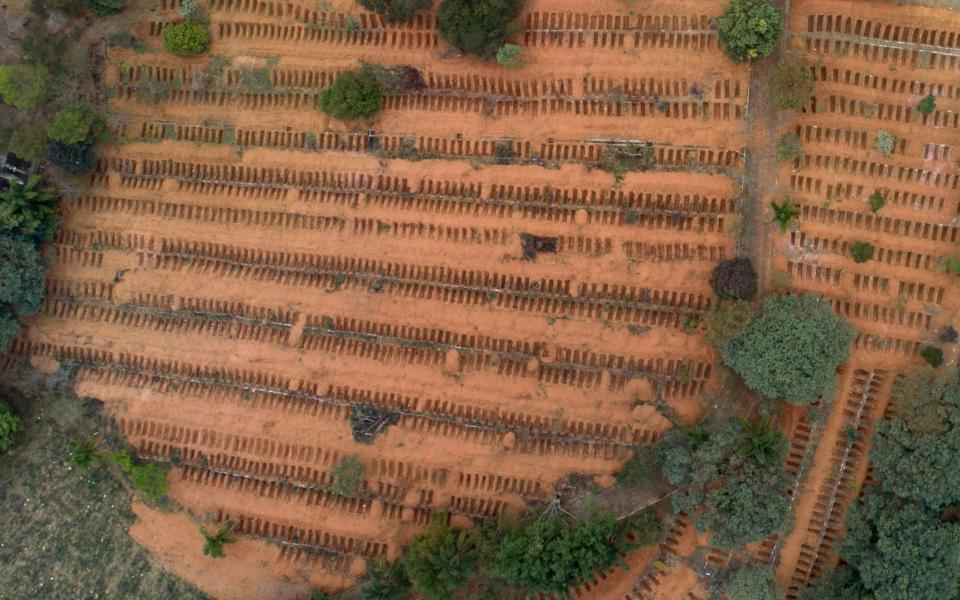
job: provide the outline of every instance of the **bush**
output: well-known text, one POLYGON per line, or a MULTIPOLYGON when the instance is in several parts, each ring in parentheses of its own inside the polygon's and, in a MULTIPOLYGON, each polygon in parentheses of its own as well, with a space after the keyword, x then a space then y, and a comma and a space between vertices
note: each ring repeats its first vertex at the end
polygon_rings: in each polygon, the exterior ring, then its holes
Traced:
POLYGON ((616 480, 618 484, 634 485, 647 483, 660 475, 660 467, 659 458, 652 448, 648 447, 641 447, 636 452, 635 456, 624 463, 616 475, 616 480))
POLYGON ((720 40, 729 58, 737 63, 756 60, 768 56, 774 49, 782 33, 783 25, 783 15, 767 0, 730 0, 728 7, 717 19, 720 40))
POLYGON ((51 73, 56 73, 62 70, 60 59, 65 45, 65 40, 64 36, 50 34, 46 27, 44 19, 33 19, 30 24, 25 35, 21 41, 21 58, 26 63, 42 65, 51 73))
POLYGON ((422 534, 414 537, 403 561, 405 571, 416 592, 424 597, 439 600, 451 598, 464 588, 476 571, 478 562, 477 554, 470 542, 469 532, 451 528, 446 525, 447 512, 435 512, 431 517, 431 522, 427 530, 422 534))
POLYGON ((836 387, 836 370, 839 364, 848 359, 854 334, 853 328, 844 320, 833 313, 829 302, 815 295, 784 296, 770 296, 763 301, 761 315, 754 320, 744 334, 731 338, 720 349, 720 353, 727 365, 743 377, 746 385, 768 399, 782 398, 792 405, 808 405, 821 396, 831 398, 836 387))
POLYGON ((8 232, 40 241, 50 240, 60 224, 57 206, 58 195, 57 190, 51 187, 41 187, 41 175, 32 175, 24 186, 12 181, 5 191, 0 192, 0 228, 8 232))
POLYGON ((40 123, 29 123, 16 129, 12 134, 9 141, 7 149, 17 156, 27 161, 34 162, 45 158, 49 142, 46 126, 40 123))
POLYGON ((405 600, 409 595, 411 586, 400 561, 389 563, 382 559, 374 561, 367 560, 367 569, 369 584, 362 588, 362 600, 405 600))
POLYGON ((0 452, 8 450, 13 444, 17 433, 21 427, 21 421, 8 404, 0 402, 0 452))
MULTIPOLYGON (((0 306, 8 320, 34 314, 38 309, 44 293, 43 280, 44 275, 42 259, 32 242, 0 233, 0 306)), ((0 339, 0 348, 5 350, 10 339, 0 339)))
POLYGON ((182 55, 196 55, 205 52, 209 45, 209 35, 205 26, 199 23, 187 21, 177 24, 171 24, 164 27, 162 34, 164 48, 170 52, 182 55))
POLYGON ((726 600, 776 600, 779 596, 776 592, 776 588, 771 565, 756 565, 743 567, 733 572, 724 584, 723 588, 726 600))
POLYGON ((22 110, 32 109, 42 104, 47 97, 50 80, 50 75, 47 69, 41 65, 31 64, 15 64, 13 65, 0 65, 0 97, 4 102, 22 110))
POLYGON ((492 60, 511 34, 509 22, 517 16, 522 6, 521 0, 444 0, 439 9, 439 29, 444 38, 453 46, 463 52, 488 60, 492 60))
POLYGON ((153 501, 157 501, 166 493, 168 485, 166 476, 167 476, 168 467, 159 465, 154 463, 145 463, 147 464, 133 466, 129 471, 130 477, 134 488, 144 493, 147 498, 153 501))
POLYGON ((780 136, 778 140, 776 152, 779 160, 792 162, 798 158, 802 158, 805 154, 798 134, 794 132, 789 132, 780 136))
POLYGON ((628 144, 609 144, 604 146, 599 165, 600 168, 614 174, 619 181, 627 172, 636 171, 644 172, 656 167, 656 157, 652 143, 630 143, 628 144))
POLYGON ((885 130, 882 130, 877 133, 874 146, 876 150, 885 156, 890 156, 894 152, 897 141, 897 138, 885 130))
POLYGON ((523 51, 520 46, 513 44, 505 44, 496 52, 496 61, 502 66, 512 68, 520 67, 523 63, 522 55, 523 51))
POLYGON ((122 12, 125 7, 126 0, 84 0, 86 8, 92 13, 97 16, 104 16, 122 12))
POLYGON ((91 145, 103 137, 106 132, 106 123, 84 102, 75 102, 56 112, 46 131, 52 140, 64 145, 91 145))
POLYGON ((348 455, 330 469, 330 474, 333 480, 331 488, 333 492, 339 494, 347 496, 353 496, 357 495, 361 488, 363 482, 364 468, 357 455, 348 455))
POLYGON ((927 362, 931 366, 935 368, 943 364, 943 352, 940 348, 929 345, 922 348, 920 352, 921 358, 927 362))
POLYGON ((925 116, 933 113, 936 107, 936 98, 933 94, 929 94, 918 103, 917 108, 918 112, 925 116))
POLYGON ((432 0, 358 0, 359 4, 366 9, 379 14, 383 16, 387 22, 391 23, 404 22, 411 20, 416 16, 429 10, 432 5, 432 0))
POLYGON ((885 204, 885 198, 880 190, 876 190, 869 196, 869 207, 872 213, 877 213, 885 204))
POLYGON ((820 576, 813 585, 800 591, 797 600, 853 600, 860 599, 863 592, 862 583, 858 573, 846 567, 837 567, 820 576))
POLYGON ((55 143, 50 146, 48 152, 48 158, 49 162, 69 173, 74 175, 78 175, 90 172, 96 166, 97 158, 96 154, 92 146, 84 144, 74 145, 66 145, 59 143, 55 143))
POLYGON ((771 200, 770 205, 774 213, 772 222, 778 223, 781 233, 785 233, 792 222, 800 216, 801 212, 799 208, 789 196, 781 204, 777 204, 775 201, 771 200))
POLYGON ((775 106, 780 109, 804 109, 810 104, 814 89, 814 80, 812 72, 803 57, 799 53, 789 52, 784 54, 778 63, 772 68, 770 78, 768 82, 768 91, 775 106))
POLYGON ((97 458, 95 450, 95 440, 91 437, 85 437, 81 438, 73 438, 68 444, 68 454, 66 462, 70 467, 78 469, 82 471, 88 471, 90 467, 97 458))
POLYGON ((952 326, 949 325, 942 329, 938 337, 939 341, 943 343, 953 343, 957 342, 958 338, 958 333, 956 329, 952 326))
POLYGON ((186 21, 191 22, 204 23, 208 21, 208 16, 206 10, 195 0, 183 0, 179 9, 180 14, 186 21))
POLYGON ((850 246, 850 252, 854 262, 860 264, 868 261, 872 259, 874 250, 874 246, 869 243, 861 241, 855 241, 850 246))
POLYGON ((323 90, 320 99, 320 109, 337 119, 347 121, 363 117, 368 118, 376 114, 382 107, 381 88, 374 78, 362 71, 357 72, 346 72, 339 74, 332 85, 323 90))
POLYGON ((707 328, 706 340, 716 348, 719 348, 732 338, 743 334, 748 330, 755 317, 755 310, 749 302, 734 300, 719 300, 704 317, 704 323, 707 328))
POLYGON ((654 545, 660 542, 663 532, 663 523, 659 514, 655 508, 651 506, 632 516, 626 521, 626 527, 632 535, 633 542, 638 546, 644 547, 654 545))
POLYGON ((748 258, 734 258, 719 263, 711 272, 710 284, 715 293, 722 298, 740 300, 750 300, 754 298, 757 292, 757 275, 752 266, 752 261, 748 258))
POLYGON ((232 524, 228 522, 222 525, 215 533, 210 534, 203 528, 199 529, 204 538, 203 554, 215 558, 223 558, 225 554, 223 546, 226 544, 231 544, 237 541, 235 537, 230 534, 232 524))

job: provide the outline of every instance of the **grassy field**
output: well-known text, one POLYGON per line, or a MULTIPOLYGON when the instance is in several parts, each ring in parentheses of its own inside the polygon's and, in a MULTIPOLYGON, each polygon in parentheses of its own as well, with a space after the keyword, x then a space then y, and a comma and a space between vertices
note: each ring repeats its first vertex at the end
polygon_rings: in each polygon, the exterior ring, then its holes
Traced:
POLYGON ((107 598, 168 599, 206 598, 202 593, 150 562, 148 554, 127 536, 126 530, 133 520, 129 496, 122 485, 103 466, 85 474, 70 470, 64 463, 68 441, 76 436, 93 434, 103 427, 95 401, 80 401, 58 390, 62 385, 35 382, 28 397, 8 392, 14 376, 0 372, 0 386, 7 401, 15 407, 23 423, 16 445, 0 458, 0 582, 0 599, 44 598, 49 599, 107 598))

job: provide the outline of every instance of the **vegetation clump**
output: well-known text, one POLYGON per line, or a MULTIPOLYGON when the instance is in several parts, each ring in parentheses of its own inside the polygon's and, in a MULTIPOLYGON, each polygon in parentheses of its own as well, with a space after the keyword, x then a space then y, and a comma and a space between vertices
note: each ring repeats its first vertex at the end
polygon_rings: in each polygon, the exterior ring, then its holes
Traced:
POLYGON ((752 300, 757 294, 757 275, 749 258, 739 257, 720 262, 713 270, 710 279, 710 284, 714 292, 721 298, 739 300, 752 300))
POLYGON ((936 107, 936 97, 931 93, 925 97, 918 103, 917 108, 918 112, 925 116, 933 113, 936 107))
POLYGON ((869 196, 869 207, 872 213, 877 213, 884 206, 886 201, 883 194, 880 190, 876 190, 869 196))
POLYGON ((785 162, 791 162, 804 156, 804 152, 799 135, 795 132, 791 131, 780 136, 778 140, 776 150, 778 159, 785 162))
POLYGON ((874 247, 872 244, 862 241, 854 241, 850 246, 850 250, 851 256, 855 263, 863 263, 868 261, 873 257, 874 247))
POLYGON ((400 415, 395 412, 386 410, 373 404, 356 404, 351 406, 349 420, 353 437, 356 442, 367 444, 373 443, 376 435, 383 431, 389 426, 398 422, 400 415))
POLYGON ((64 145, 91 145, 103 137, 106 133, 106 124, 85 102, 75 102, 56 112, 46 131, 52 140, 64 145))
POLYGON ((771 54, 780 38, 783 30, 783 16, 769 0, 730 0, 728 7, 717 19, 720 40, 728 57, 738 63, 758 60, 771 54))
POLYGON ((93 14, 97 16, 105 16, 122 12, 126 4, 126 0, 84 0, 85 7, 93 14))
POLYGON ((337 119, 345 121, 371 117, 381 110, 382 103, 381 96, 382 90, 376 79, 367 72, 362 70, 344 72, 339 74, 332 85, 323 90, 320 99, 320 109, 337 119))
POLYGON ((363 483, 364 467, 357 455, 348 455, 330 469, 330 474, 333 480, 332 491, 338 494, 348 496, 356 496, 359 492, 363 483))
POLYGON ((780 596, 774 580, 773 568, 769 565, 758 565, 745 566, 733 571, 724 583, 723 588, 726 600, 777 600, 780 596))
POLYGON ((221 558, 225 557, 224 544, 231 544, 237 541, 235 537, 231 535, 232 524, 228 522, 222 525, 217 531, 211 534, 203 528, 199 529, 204 538, 203 554, 215 558, 221 558))
POLYGON ((50 145, 48 153, 48 160, 56 166, 73 175, 88 173, 96 166, 97 156, 91 145, 85 144, 63 144, 58 142, 50 145))
POLYGON ((485 60, 493 60, 511 34, 510 22, 518 15, 522 7, 521 0, 443 0, 438 12, 440 32, 449 43, 459 50, 485 60))
POLYGON ((46 241, 51 239, 59 225, 59 216, 57 210, 58 191, 51 187, 41 187, 42 179, 40 175, 32 175, 24 185, 11 181, 8 188, 0 193, 0 229, 16 235, 40 241, 46 241))
POLYGON ((209 45, 209 34, 206 27, 201 23, 189 21, 165 26, 162 32, 162 36, 164 47, 167 51, 181 55, 196 55, 205 52, 209 45))
POLYGON ((66 462, 70 467, 78 469, 85 472, 89 470, 90 468, 99 457, 95 451, 96 443, 93 437, 86 436, 72 439, 68 444, 68 454, 66 462))
POLYGON ((931 345, 927 345, 921 349, 920 354, 921 358, 929 364, 930 366, 935 368, 940 366, 943 362, 943 353, 941 349, 931 345))
POLYGON ((414 538, 403 560, 403 565, 409 579, 417 593, 427 598, 439 600, 455 597, 457 593, 465 587, 476 571, 478 563, 477 550, 471 541, 469 532, 447 526, 446 522, 448 513, 440 511, 431 515, 431 523, 424 533, 414 538))
POLYGON ((126 449, 115 452, 111 457, 111 461, 119 466, 121 470, 128 474, 134 488, 143 493, 145 497, 154 502, 160 500, 166 493, 168 485, 166 477, 169 467, 153 463, 136 463, 130 453, 126 449))
POLYGON ((368 584, 363 588, 362 593, 363 600, 403 600, 408 598, 411 588, 410 582, 403 567, 402 561, 398 560, 390 563, 381 558, 377 560, 367 560, 368 584))
POLYGON ((389 23, 394 23, 410 21, 416 16, 425 12, 431 8, 433 0, 358 0, 359 4, 366 9, 379 14, 389 23))
POLYGON ((720 348, 734 337, 744 334, 750 327, 755 317, 755 311, 753 306, 749 301, 729 300, 719 300, 704 317, 704 323, 707 329, 706 340, 716 348, 720 348))
POLYGON ((523 54, 522 47, 514 44, 505 44, 496 52, 496 61, 502 66, 510 68, 516 68, 522 66, 523 62, 523 54))
POLYGON ((600 168, 613 174, 619 181, 627 172, 636 171, 644 172, 656 167, 656 155, 652 143, 630 143, 626 144, 609 144, 604 146, 599 164, 600 168))
POLYGON ((875 139, 874 148, 884 156, 889 156, 893 154, 897 142, 897 138, 885 130, 881 130, 877 134, 875 139))
POLYGON ((750 388, 769 399, 781 398, 794 405, 807 405, 822 397, 831 397, 836 386, 836 368, 849 358, 854 332, 852 327, 833 312, 829 302, 817 296, 809 295, 770 296, 763 301, 761 313, 742 334, 731 338, 720 347, 720 353, 727 365, 739 374, 750 388))
POLYGON ((10 406, 4 402, 0 402, 0 452, 6 451, 13 445, 17 433, 21 426, 21 419, 15 414, 10 406))
POLYGON ((799 208, 791 198, 787 197, 783 202, 779 204, 775 201, 771 200, 770 205, 774 213, 772 222, 777 223, 780 229, 781 233, 785 233, 792 222, 800 216, 801 212, 799 208))
POLYGON ((771 99, 776 107, 783 110, 801 110, 810 105, 814 90, 814 78, 809 66, 799 53, 787 52, 772 68, 768 84, 768 90, 771 99))
POLYGON ((45 157, 49 146, 49 141, 46 124, 33 122, 17 128, 9 139, 8 150, 18 157, 31 162, 38 161, 45 157))
POLYGON ((13 64, 9 65, 0 65, 0 97, 4 102, 22 110, 34 109, 42 104, 47 98, 50 84, 50 74, 44 66, 37 64, 13 64))
POLYGON ((35 313, 38 309, 44 293, 42 260, 32 241, 0 233, 0 351, 6 351, 13 337, 19 330, 18 319, 35 313))

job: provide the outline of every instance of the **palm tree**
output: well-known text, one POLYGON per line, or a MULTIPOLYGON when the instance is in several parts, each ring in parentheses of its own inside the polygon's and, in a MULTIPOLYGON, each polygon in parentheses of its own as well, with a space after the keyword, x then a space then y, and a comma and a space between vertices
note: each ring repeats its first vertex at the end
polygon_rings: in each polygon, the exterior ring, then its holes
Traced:
POLYGON ((203 549, 203 554, 216 558, 220 558, 224 557, 224 552, 223 545, 235 543, 238 540, 229 533, 232 528, 232 522, 228 522, 223 524, 217 532, 213 534, 209 534, 205 529, 201 528, 201 532, 205 539, 205 543, 203 549))
POLYGON ((799 209, 791 198, 787 197, 782 204, 778 205, 775 201, 771 201, 770 205, 774 212, 774 217, 772 221, 779 224, 781 233, 785 233, 791 221, 799 217, 801 213, 799 209))
POLYGON ((0 193, 0 228, 43 241, 51 239, 59 223, 56 204, 58 197, 57 189, 50 187, 40 187, 42 179, 38 174, 29 178, 24 186, 11 181, 8 188, 0 193))
POLYGON ((771 460, 775 460, 779 458, 782 445, 784 440, 781 432, 771 427, 771 416, 765 415, 756 424, 744 417, 739 418, 741 429, 740 433, 742 445, 740 452, 744 455, 753 459, 760 464, 764 464, 771 460))

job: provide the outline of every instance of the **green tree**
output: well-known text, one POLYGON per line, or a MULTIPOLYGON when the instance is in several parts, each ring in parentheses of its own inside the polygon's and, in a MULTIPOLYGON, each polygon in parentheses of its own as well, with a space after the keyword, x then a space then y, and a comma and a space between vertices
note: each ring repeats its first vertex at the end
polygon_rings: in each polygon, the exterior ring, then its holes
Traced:
POLYGON ((386 21, 390 23, 405 22, 411 20, 418 15, 427 11, 431 8, 433 0, 358 0, 359 4, 366 9, 379 14, 383 16, 386 21))
POLYGON ((920 350, 920 357, 924 360, 931 366, 935 368, 940 366, 943 362, 943 351, 938 347, 927 345, 920 350))
POLYGON ((791 131, 780 136, 777 143, 777 156, 779 160, 787 162, 792 162, 798 158, 802 158, 805 155, 799 135, 795 132, 791 131))
POLYGON ((619 553, 631 547, 627 544, 628 530, 618 524, 612 515, 605 514, 588 521, 568 522, 557 513, 545 513, 540 514, 518 531, 507 533, 500 545, 494 575, 509 583, 519 585, 529 594, 541 592, 567 597, 569 589, 593 577, 597 570, 609 568, 620 561, 619 553))
POLYGON ((48 96, 48 90, 50 83, 50 74, 44 66, 36 64, 14 64, 10 65, 0 65, 0 96, 6 104, 10 104, 21 110, 33 109, 42 104, 48 96))
POLYGON ((871 212, 876 213, 885 205, 885 198, 883 194, 880 190, 876 190, 869 196, 869 205, 871 212))
POLYGON ((782 398, 791 404, 804 405, 814 402, 820 396, 831 398, 836 386, 836 368, 849 358, 854 331, 847 322, 833 313, 829 302, 815 295, 785 296, 770 296, 763 301, 761 313, 743 334, 730 339, 720 349, 720 353, 727 365, 742 376, 747 386, 768 399, 782 398))
POLYGON ((85 472, 89 470, 91 466, 97 458, 95 450, 96 443, 93 437, 77 437, 68 442, 68 455, 66 461, 69 466, 85 472))
POLYGON ((38 309, 43 296, 43 266, 40 255, 32 242, 0 233, 0 320, 3 324, 0 328, 0 350, 6 350, 13 336, 19 330, 17 319, 35 313, 38 309))
POLYGON ((771 427, 771 418, 768 414, 759 419, 756 423, 744 417, 739 418, 741 441, 741 453, 761 464, 780 459, 784 443, 784 438, 781 432, 771 427))
POLYGON ((204 24, 189 21, 176 24, 170 24, 164 27, 162 34, 164 48, 170 52, 182 55, 196 55, 205 52, 208 48, 210 40, 208 31, 204 24))
POLYGON ((8 404, 0 402, 0 452, 8 450, 13 444, 17 433, 21 426, 21 421, 8 404))
POLYGON ((522 66, 523 62, 523 52, 522 47, 514 44, 505 44, 496 52, 496 61, 502 66, 510 68, 514 68, 522 66))
POLYGON ((381 108, 382 104, 380 87, 376 80, 364 71, 340 73, 332 85, 323 90, 320 99, 320 109, 337 119, 347 121, 359 118, 369 118, 376 114, 381 108))
POLYGON ((758 564, 750 566, 744 566, 732 572, 724 583, 723 588, 726 600, 777 600, 778 596, 772 566, 758 564))
POLYGON ((751 61, 766 57, 773 51, 783 31, 783 16, 769 0, 731 0, 724 13, 717 18, 717 23, 720 40, 729 58, 737 63, 751 61))
POLYGON ((510 22, 518 15, 522 7, 522 0, 443 0, 439 10, 439 28, 442 35, 451 45, 463 52, 488 60, 492 60, 511 34, 510 22))
POLYGON ((772 222, 778 223, 781 233, 785 233, 792 221, 796 220, 800 216, 801 212, 799 208, 790 197, 786 197, 782 204, 778 204, 771 199, 770 205, 774 213, 772 222))
POLYGON ((369 581, 362 589, 363 600, 403 600, 409 595, 411 586, 402 567, 402 562, 398 560, 390 564, 381 558, 375 561, 367 561, 367 572, 369 581))
POLYGON ((47 129, 48 135, 55 141, 65 145, 87 145, 95 143, 98 139, 102 138, 106 132, 106 126, 103 120, 84 102, 75 102, 56 112, 47 129))
POLYGON ((471 542, 471 537, 468 532, 447 526, 446 522, 448 513, 439 510, 431 516, 431 522, 427 530, 422 534, 414 537, 403 561, 404 569, 415 590, 424 597, 439 600, 443 600, 454 597, 458 591, 464 588, 476 571, 478 563, 477 553, 471 542))
POLYGON ((936 97, 931 93, 924 98, 918 103, 917 108, 918 112, 925 116, 933 113, 936 107, 936 97))
POLYGON ((704 317, 704 323, 707 329, 706 338, 715 348, 719 348, 732 338, 741 335, 747 331, 755 318, 755 311, 753 306, 750 302, 737 300, 721 300, 714 304, 704 317))
POLYGON ((86 8, 92 13, 97 16, 105 16, 122 12, 126 4, 126 0, 84 0, 86 8))
POLYGON ((874 247, 873 245, 867 242, 859 241, 853 241, 850 246, 850 250, 851 256, 855 263, 863 263, 868 261, 873 257, 874 247))
POLYGON ((17 156, 28 161, 32 162, 40 160, 46 156, 49 143, 47 133, 47 129, 45 124, 35 122, 27 124, 17 128, 12 134, 9 141, 8 150, 17 156))
POLYGON ((797 600, 855 600, 860 599, 863 592, 863 587, 858 573, 846 567, 837 567, 820 576, 812 585, 800 591, 797 600))
POLYGON ((863 497, 848 511, 846 526, 847 533, 841 551, 844 560, 858 571, 866 589, 872 592, 876 600, 908 600, 950 598, 957 592, 957 574, 960 570, 960 524, 941 521, 938 512, 919 503, 900 499, 881 492, 872 486, 865 489, 863 497))
POLYGON ((42 179, 40 175, 32 175, 24 186, 12 181, 8 188, 0 193, 0 228, 11 233, 43 241, 51 239, 59 224, 57 208, 58 191, 51 187, 40 187, 42 179))
POLYGON ((812 71, 800 53, 792 52, 786 52, 778 62, 773 66, 768 83, 768 91, 771 99, 776 107, 783 110, 793 109, 798 110, 806 108, 810 104, 814 91, 814 80, 812 71))
POLYGON ((204 538, 203 554, 215 558, 222 558, 225 556, 224 545, 229 544, 236 543, 236 539, 231 533, 232 523, 228 522, 222 525, 217 531, 211 534, 203 528, 199 529, 204 538))
POLYGON ((56 166, 73 175, 78 175, 90 172, 96 165, 97 157, 96 153, 90 145, 84 144, 65 145, 58 142, 50 145, 49 149, 48 160, 56 166))
POLYGON ((348 455, 330 469, 330 474, 333 480, 332 491, 338 494, 349 496, 356 496, 360 491, 363 481, 364 471, 364 467, 357 455, 348 455))
POLYGON ((167 475, 168 467, 159 465, 154 463, 145 463, 145 464, 133 466, 129 471, 130 477, 134 488, 144 493, 147 498, 153 501, 157 501, 166 494, 168 485, 167 480, 167 475))

